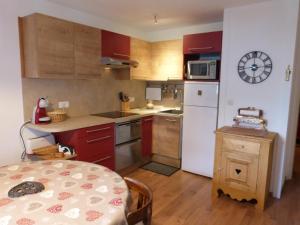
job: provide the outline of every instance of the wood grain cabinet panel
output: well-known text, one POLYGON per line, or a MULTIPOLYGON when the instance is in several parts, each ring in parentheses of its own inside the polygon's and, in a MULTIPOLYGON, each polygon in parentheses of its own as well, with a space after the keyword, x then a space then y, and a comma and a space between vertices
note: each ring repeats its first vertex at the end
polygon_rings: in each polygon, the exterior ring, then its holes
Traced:
POLYGON ((130 68, 130 73, 131 79, 142 80, 151 80, 152 78, 151 57, 151 43, 146 41, 134 38, 131 38, 130 49, 131 54, 130 56, 131 60, 135 60, 139 63, 138 67, 134 68, 130 68))
POLYGON ((251 132, 247 129, 243 129, 227 127, 223 127, 216 131, 215 160, 212 193, 213 197, 217 196, 220 190, 229 195, 234 199, 241 200, 245 199, 248 200, 256 199, 257 201, 256 207, 260 210, 263 210, 269 193, 270 177, 271 175, 273 147, 277 133, 269 132, 263 136, 255 135, 260 131, 251 132))
POLYGON ((182 49, 183 44, 182 40, 170 40, 172 41, 167 41, 153 42, 152 45, 151 57, 152 69, 152 80, 181 80, 183 77, 183 56, 182 49))
POLYGON ((27 77, 31 77, 35 78, 39 77, 43 78, 58 78, 73 77, 75 72, 74 67, 74 28, 73 23, 37 13, 24 17, 20 21, 20 33, 22 50, 23 68, 23 75, 27 77))
POLYGON ((37 13, 23 17, 19 19, 19 25, 21 52, 22 68, 23 77, 34 78, 72 79, 80 78, 80 79, 100 77, 101 73, 101 66, 100 62, 101 50, 101 30, 87 26, 71 22, 37 13))
POLYGON ((153 141, 152 152, 154 153, 153 160, 156 161, 167 164, 171 163, 171 165, 176 166, 180 166, 181 153, 180 149, 181 141, 181 118, 176 117, 162 116, 154 116, 153 127, 153 141))
POLYGON ((77 76, 85 78, 86 77, 101 76, 101 65, 100 61, 101 51, 101 32, 99 29, 79 24, 74 24, 75 36, 75 42, 74 40, 75 48, 75 72, 77 76))

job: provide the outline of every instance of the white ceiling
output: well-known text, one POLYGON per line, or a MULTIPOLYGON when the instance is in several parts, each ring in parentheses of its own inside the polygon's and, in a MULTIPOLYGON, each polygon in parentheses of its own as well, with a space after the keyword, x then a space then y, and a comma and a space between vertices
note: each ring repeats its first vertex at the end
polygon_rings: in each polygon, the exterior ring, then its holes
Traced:
POLYGON ((172 28, 217 22, 222 21, 223 19, 223 12, 224 8, 239 6, 265 1, 267 0, 48 0, 74 9, 92 14, 105 19, 137 29, 144 31, 154 31, 172 28), (157 14, 158 24, 154 24, 154 14, 157 14))

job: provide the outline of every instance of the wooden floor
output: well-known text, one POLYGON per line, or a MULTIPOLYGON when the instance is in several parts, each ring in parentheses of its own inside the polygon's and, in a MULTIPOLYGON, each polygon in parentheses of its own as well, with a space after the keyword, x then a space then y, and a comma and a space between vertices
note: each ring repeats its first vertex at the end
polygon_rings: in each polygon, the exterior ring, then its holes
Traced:
POLYGON ((283 193, 282 199, 279 200, 271 198, 267 204, 267 209, 262 213, 256 212, 253 206, 249 203, 242 203, 232 200, 224 195, 212 202, 210 197, 211 181, 210 179, 185 172, 179 171, 169 177, 153 173, 142 169, 139 169, 127 176, 143 181, 150 186, 153 191, 154 196, 153 207, 152 225, 244 225, 300 225, 300 173, 296 173, 294 179, 286 183, 283 193))

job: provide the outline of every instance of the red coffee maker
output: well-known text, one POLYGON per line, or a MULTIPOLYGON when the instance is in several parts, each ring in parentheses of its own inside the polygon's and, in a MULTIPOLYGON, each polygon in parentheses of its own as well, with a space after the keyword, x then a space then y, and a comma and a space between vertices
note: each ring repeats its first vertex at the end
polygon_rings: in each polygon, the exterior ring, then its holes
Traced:
POLYGON ((37 104, 34 108, 32 118, 32 123, 35 124, 46 124, 50 123, 50 117, 47 116, 46 108, 48 107, 48 100, 45 98, 39 98, 37 102, 37 104))

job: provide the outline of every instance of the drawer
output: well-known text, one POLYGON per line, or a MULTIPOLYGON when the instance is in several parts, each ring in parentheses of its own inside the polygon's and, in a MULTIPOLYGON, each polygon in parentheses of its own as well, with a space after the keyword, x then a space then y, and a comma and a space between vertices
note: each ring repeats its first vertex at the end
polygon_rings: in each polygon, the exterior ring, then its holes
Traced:
POLYGON ((259 155, 260 149, 260 143, 254 142, 249 140, 245 140, 239 139, 235 137, 235 138, 228 137, 224 137, 223 140, 223 149, 226 150, 232 150, 236 151, 241 152, 252 154, 259 155))
POLYGON ((78 156, 78 159, 81 160, 92 162, 98 159, 105 157, 109 155, 113 155, 114 153, 114 139, 113 135, 110 134, 102 137, 92 138, 80 138, 78 141, 78 148, 76 149, 75 150, 78 156))
POLYGON ((112 170, 115 170, 115 160, 113 155, 109 155, 107 156, 106 156, 102 158, 98 159, 94 161, 91 162, 93 163, 104 166, 112 170))
POLYGON ((94 126, 86 128, 80 129, 77 131, 79 139, 80 138, 85 137, 90 138, 94 138, 103 137, 109 135, 113 135, 114 133, 115 125, 114 123, 110 123, 110 124, 101 125, 97 126, 94 126))

